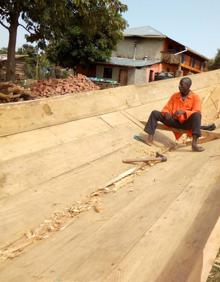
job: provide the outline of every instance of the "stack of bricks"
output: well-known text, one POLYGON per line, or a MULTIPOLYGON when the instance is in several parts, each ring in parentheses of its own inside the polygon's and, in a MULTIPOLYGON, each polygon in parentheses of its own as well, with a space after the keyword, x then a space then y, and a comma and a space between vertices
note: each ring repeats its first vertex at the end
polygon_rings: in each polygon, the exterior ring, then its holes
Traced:
POLYGON ((79 73, 76 77, 72 75, 65 79, 59 79, 51 78, 47 80, 40 80, 35 84, 31 87, 32 96, 33 94, 36 98, 39 97, 49 97, 53 96, 69 94, 81 92, 92 91, 100 89, 99 86, 98 86, 91 81, 85 76, 80 74, 79 73))

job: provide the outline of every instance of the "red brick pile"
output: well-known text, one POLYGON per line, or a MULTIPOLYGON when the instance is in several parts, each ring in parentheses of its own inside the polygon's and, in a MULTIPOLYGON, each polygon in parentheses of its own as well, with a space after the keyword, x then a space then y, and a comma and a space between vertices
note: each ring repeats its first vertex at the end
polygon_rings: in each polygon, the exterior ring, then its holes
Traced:
POLYGON ((31 87, 31 92, 36 98, 39 97, 49 97, 59 95, 69 94, 73 93, 89 91, 101 89, 99 87, 91 81, 85 76, 80 74, 76 75, 78 76, 74 76, 72 75, 70 76, 65 79, 59 79, 51 78, 47 80, 40 80, 35 84, 31 87))

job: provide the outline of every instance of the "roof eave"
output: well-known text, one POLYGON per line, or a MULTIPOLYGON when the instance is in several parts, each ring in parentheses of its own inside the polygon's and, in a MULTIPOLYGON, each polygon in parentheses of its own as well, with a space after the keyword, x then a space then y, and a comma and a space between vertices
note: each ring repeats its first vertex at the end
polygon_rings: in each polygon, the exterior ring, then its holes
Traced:
POLYGON ((147 36, 143 35, 138 35, 132 34, 134 35, 130 34, 128 35, 122 35, 125 37, 131 37, 146 38, 155 38, 164 39, 167 37, 165 36, 160 36, 154 35, 156 36, 150 35, 145 35, 147 36))

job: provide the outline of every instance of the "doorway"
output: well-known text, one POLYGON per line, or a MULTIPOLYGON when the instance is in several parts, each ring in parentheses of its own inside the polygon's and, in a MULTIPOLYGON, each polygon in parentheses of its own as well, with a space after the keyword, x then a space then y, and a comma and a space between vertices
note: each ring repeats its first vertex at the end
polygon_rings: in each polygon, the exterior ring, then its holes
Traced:
POLYGON ((119 82, 121 86, 127 85, 128 79, 128 70, 126 69, 120 69, 119 74, 119 82))
POLYGON ((150 70, 149 75, 149 82, 152 82, 154 79, 154 71, 152 70, 150 70))

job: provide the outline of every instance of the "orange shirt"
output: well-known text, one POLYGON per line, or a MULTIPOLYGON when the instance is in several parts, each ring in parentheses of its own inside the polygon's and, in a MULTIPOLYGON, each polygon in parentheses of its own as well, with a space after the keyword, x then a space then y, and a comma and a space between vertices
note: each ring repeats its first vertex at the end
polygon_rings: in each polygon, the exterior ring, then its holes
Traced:
POLYGON ((182 123, 188 119, 194 112, 201 112, 201 101, 199 96, 191 91, 190 92, 185 99, 186 100, 183 100, 180 92, 174 93, 169 100, 162 110, 162 113, 169 113, 172 115, 178 110, 184 110, 185 112, 186 113, 178 117, 179 122, 182 123))

